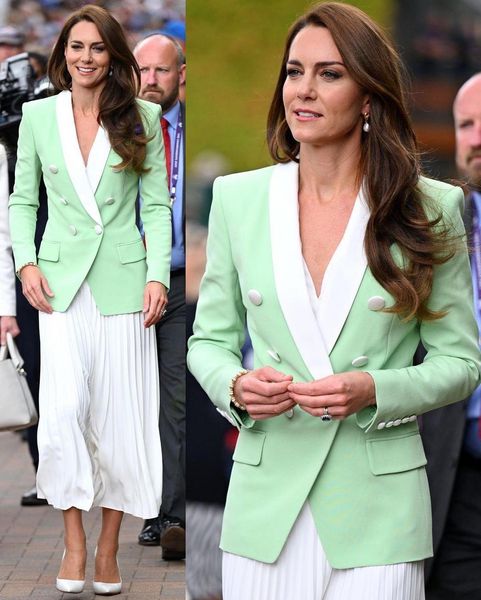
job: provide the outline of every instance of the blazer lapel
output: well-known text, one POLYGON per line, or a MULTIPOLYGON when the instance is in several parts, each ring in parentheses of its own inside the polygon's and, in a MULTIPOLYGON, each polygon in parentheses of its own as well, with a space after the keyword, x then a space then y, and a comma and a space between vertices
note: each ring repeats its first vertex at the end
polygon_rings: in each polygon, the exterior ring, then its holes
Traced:
MULTIPOLYGON (((100 213, 89 178, 80 150, 75 125, 71 101, 71 93, 67 91, 63 91, 57 97, 56 107, 57 115, 57 124, 66 168, 74 188, 85 210, 96 223, 102 225, 100 213)), ((100 136, 100 132, 97 133, 96 142, 100 136)), ((99 141, 98 143, 99 147, 103 143, 99 141)))
POLYGON ((361 187, 356 200, 347 226, 343 236, 327 267, 323 279, 319 301, 318 314, 319 323, 326 347, 329 354, 332 350, 347 318, 366 269, 367 261, 364 249, 364 241, 366 228, 370 213, 361 187))
POLYGON ((110 142, 106 130, 100 126, 97 133, 95 140, 90 152, 87 165, 87 176, 89 180, 91 189, 94 195, 97 189, 105 167, 111 148, 110 142))
POLYGON ((298 200, 298 163, 292 162, 285 164, 277 164, 272 171, 269 193, 269 213, 273 268, 276 291, 283 314, 296 346, 313 378, 318 379, 333 373, 325 344, 309 299, 303 267, 303 261, 299 227, 298 200))

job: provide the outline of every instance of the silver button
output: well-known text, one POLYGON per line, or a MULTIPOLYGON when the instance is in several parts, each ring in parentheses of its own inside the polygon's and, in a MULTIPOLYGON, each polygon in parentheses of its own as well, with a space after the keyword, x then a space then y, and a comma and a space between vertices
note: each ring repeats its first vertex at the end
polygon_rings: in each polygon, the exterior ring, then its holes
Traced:
POLYGON ((396 427, 400 425, 401 425, 402 421, 401 419, 397 419, 395 420, 394 421, 394 426, 396 426, 396 427))
POLYGON ((259 291, 255 290, 256 289, 252 289, 248 291, 247 295, 250 301, 256 306, 258 306, 262 304, 263 300, 262 296, 259 291))
POLYGON ((97 224, 94 228, 96 234, 99 235, 103 233, 103 228, 99 225, 97 224))
POLYGON ((268 350, 267 353, 271 358, 277 362, 281 362, 281 358, 279 357, 278 353, 272 350, 268 350))
POLYGON ((110 197, 106 199, 105 202, 106 205, 110 205, 114 204, 115 200, 113 197, 110 197))
POLYGON ((385 307, 386 303, 383 297, 379 296, 374 296, 368 299, 368 306, 369 310, 376 311, 383 309, 385 307))
POLYGON ((68 205, 68 201, 64 198, 62 197, 60 200, 63 205, 68 205))
POLYGON ((417 416, 415 415, 413 415, 409 417, 409 422, 413 422, 417 420, 417 416))
POLYGON ((351 364, 355 367, 360 367, 365 366, 368 362, 368 357, 364 355, 362 355, 352 360, 351 364))
POLYGON ((294 413, 293 409, 291 408, 284 413, 287 418, 290 419, 293 417, 294 413))
POLYGON ((73 236, 77 235, 77 229, 74 225, 70 225, 69 228, 73 236))
POLYGON ((385 428, 386 424, 385 422, 380 422, 379 424, 378 422, 377 429, 380 430, 381 430, 385 428))
POLYGON ((394 424, 394 422, 393 421, 389 421, 387 422, 386 423, 386 428, 391 428, 394 424))
POLYGON ((407 424, 409 421, 409 417, 406 417, 402 418, 401 422, 403 423, 401 424, 407 424))
POLYGON ((56 165, 52 164, 49 167, 50 172, 53 174, 57 174, 59 169, 58 168, 56 165))

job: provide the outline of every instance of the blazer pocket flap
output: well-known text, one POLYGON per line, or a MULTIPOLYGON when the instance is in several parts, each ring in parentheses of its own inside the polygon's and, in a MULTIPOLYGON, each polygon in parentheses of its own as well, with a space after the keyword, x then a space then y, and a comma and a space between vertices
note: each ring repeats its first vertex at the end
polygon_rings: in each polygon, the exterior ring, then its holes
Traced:
POLYGON ((255 430, 242 428, 237 442, 233 456, 233 461, 256 466, 260 464, 266 435, 266 432, 255 430))
POLYGON ((120 261, 122 264, 126 264, 143 260, 146 255, 146 251, 142 240, 140 239, 133 242, 125 243, 117 245, 117 249, 120 261))
POLYGON ((59 258, 60 248, 60 243, 56 242, 50 242, 45 240, 41 242, 38 254, 38 258, 44 260, 54 262, 58 262, 59 258))
POLYGON ((371 439, 366 441, 368 459, 371 471, 375 475, 379 475, 403 472, 424 466, 427 462, 420 434, 416 432, 408 435, 379 439, 371 439))

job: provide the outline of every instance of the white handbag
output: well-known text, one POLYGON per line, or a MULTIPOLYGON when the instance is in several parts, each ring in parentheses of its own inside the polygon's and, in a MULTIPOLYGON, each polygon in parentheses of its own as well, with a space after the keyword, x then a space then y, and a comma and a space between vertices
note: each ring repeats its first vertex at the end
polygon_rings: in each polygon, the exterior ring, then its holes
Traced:
POLYGON ((25 428, 38 423, 38 415, 26 379, 26 373, 23 368, 24 362, 10 333, 7 333, 7 344, 0 347, 0 431, 11 431, 25 428))

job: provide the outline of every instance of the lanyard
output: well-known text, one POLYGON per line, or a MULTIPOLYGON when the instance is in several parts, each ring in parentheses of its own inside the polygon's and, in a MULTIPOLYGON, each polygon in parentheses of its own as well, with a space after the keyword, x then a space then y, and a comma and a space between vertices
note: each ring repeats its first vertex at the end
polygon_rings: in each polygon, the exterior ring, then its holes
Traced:
POLYGON ((177 183, 179 175, 181 143, 183 131, 182 110, 182 104, 180 104, 175 132, 173 158, 171 170, 171 176, 170 195, 171 205, 175 202, 176 198, 177 183))

